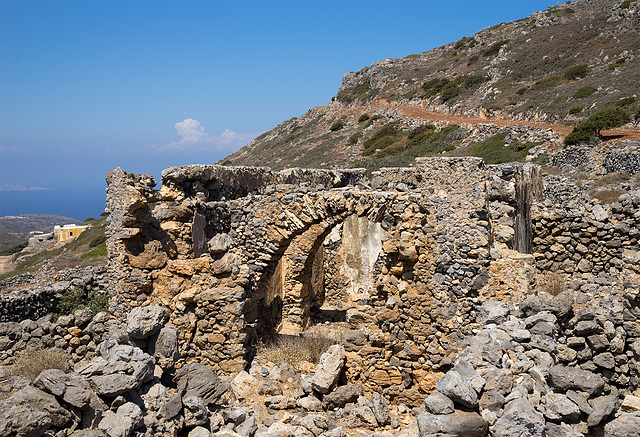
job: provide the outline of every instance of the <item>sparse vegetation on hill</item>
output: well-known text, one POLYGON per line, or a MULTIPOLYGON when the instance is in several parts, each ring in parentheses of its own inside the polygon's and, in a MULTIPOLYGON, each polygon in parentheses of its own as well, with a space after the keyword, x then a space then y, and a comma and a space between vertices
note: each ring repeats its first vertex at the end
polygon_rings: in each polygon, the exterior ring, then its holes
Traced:
MULTIPOLYGON (((477 138, 460 138, 461 133, 447 144, 432 142, 433 137, 408 138, 404 127, 414 123, 404 110, 397 111, 389 107, 402 108, 422 107, 449 119, 449 123, 464 126, 468 136, 475 130, 468 125, 479 121, 465 123, 464 117, 478 117, 491 124, 492 120, 508 120, 513 126, 521 122, 552 124, 565 136, 568 131, 565 126, 581 121, 600 110, 618 105, 631 113, 640 89, 636 75, 640 68, 640 40, 628 14, 637 3, 617 0, 603 0, 596 2, 580 1, 560 4, 516 21, 499 24, 430 51, 397 59, 386 59, 345 75, 340 89, 327 107, 317 107, 298 119, 284 122, 223 161, 229 165, 259 165, 279 169, 290 167, 337 168, 347 166, 374 168, 378 165, 405 165, 414 161, 410 156, 423 156, 461 145, 482 141, 495 134, 495 130, 477 138), (398 131, 379 136, 378 131, 387 123, 398 123, 398 131)), ((570 136, 567 143, 589 141, 598 134, 591 129, 582 130, 570 136)))
MULTIPOLYGON (((61 246, 46 248, 35 253, 28 253, 18 257, 16 261, 16 266, 13 271, 0 275, 0 280, 15 276, 24 273, 34 272, 40 269, 45 261, 54 269, 61 269, 69 267, 88 265, 105 262, 107 253, 106 248, 105 228, 106 224, 106 216, 97 220, 91 218, 84 221, 91 226, 73 240, 61 246)), ((18 255, 22 252, 15 252, 18 255)))

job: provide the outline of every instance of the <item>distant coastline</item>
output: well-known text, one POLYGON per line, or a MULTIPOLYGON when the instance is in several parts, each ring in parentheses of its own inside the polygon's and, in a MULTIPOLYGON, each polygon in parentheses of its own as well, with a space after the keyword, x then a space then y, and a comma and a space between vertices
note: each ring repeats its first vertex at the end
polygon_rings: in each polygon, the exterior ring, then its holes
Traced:
POLYGON ((52 188, 40 187, 32 186, 28 186, 20 184, 8 183, 0 185, 0 191, 8 192, 11 191, 49 191, 54 189, 52 188))

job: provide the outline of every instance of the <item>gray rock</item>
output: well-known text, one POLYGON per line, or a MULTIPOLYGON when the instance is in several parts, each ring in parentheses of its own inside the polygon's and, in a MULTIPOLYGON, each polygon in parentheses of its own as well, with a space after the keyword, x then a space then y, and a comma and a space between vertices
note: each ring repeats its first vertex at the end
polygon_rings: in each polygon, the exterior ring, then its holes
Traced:
POLYGON ((183 401, 185 425, 188 427, 193 427, 207 424, 208 420, 209 411, 204 401, 200 398, 196 396, 185 397, 183 401))
POLYGON ((558 318, 562 318, 566 317, 571 314, 573 306, 575 300, 573 291, 569 290, 570 291, 565 291, 553 297, 553 302, 555 305, 555 313, 558 318))
POLYGON ((391 421, 389 408, 385 399, 378 393, 374 393, 371 404, 371 408, 379 425, 384 426, 390 424, 391 421))
POLYGON ((494 390, 485 390, 480 398, 479 403, 480 411, 486 410, 495 411, 499 411, 503 406, 505 402, 504 396, 500 393, 494 390))
POLYGON ((36 437, 42 436, 44 431, 48 429, 51 425, 51 419, 45 412, 39 411, 29 407, 29 406, 16 403, 9 399, 5 401, 0 401, 0 436, 5 437, 13 436, 36 437))
POLYGON ((437 391, 427 396, 424 401, 422 405, 426 413, 438 415, 450 414, 454 412, 454 406, 453 401, 443 394, 437 391))
POLYGON ((604 387, 604 381, 601 376, 587 370, 556 365, 551 368, 549 372, 549 384, 554 387, 562 391, 571 390, 583 391, 592 395, 601 392, 604 387))
POLYGON ((136 307, 130 312, 127 318, 127 333, 133 338, 140 339, 144 339, 156 333, 161 328, 164 323, 165 310, 161 307, 153 305, 142 307, 136 307))
POLYGON ((545 437, 584 437, 584 434, 574 429, 570 426, 564 423, 556 424, 552 422, 547 422, 545 430, 545 437))
POLYGON ((208 248, 211 254, 217 254, 227 252, 232 243, 232 239, 228 234, 224 233, 220 233, 213 236, 208 242, 208 248))
POLYGON ((56 369, 49 369, 42 372, 34 381, 34 386, 46 392, 54 395, 77 408, 84 409, 93 403, 96 408, 101 401, 97 397, 91 388, 89 383, 82 375, 75 373, 65 374, 62 370, 56 369))
POLYGON ((138 348, 127 345, 120 345, 114 340, 106 340, 99 345, 91 362, 77 370, 79 374, 90 380, 100 395, 113 397, 122 394, 131 389, 138 389, 143 383, 152 379, 155 365, 155 359, 138 348))
POLYGON ((535 410, 528 400, 524 399, 517 399, 507 405, 504 413, 491 428, 491 435, 494 437, 543 437, 545 430, 545 421, 543 415, 535 410))
POLYGON ((464 437, 480 437, 486 434, 488 426, 487 422, 478 414, 474 412, 467 412, 457 411, 451 414, 443 415, 420 414, 417 418, 419 434, 420 437, 425 437, 435 435, 457 436, 464 437))
POLYGON ((233 423, 234 425, 238 425, 245 421, 247 416, 247 411, 243 408, 229 408, 221 411, 223 419, 225 423, 233 423))
POLYGON ((513 374, 510 370, 506 369, 497 369, 486 372, 484 376, 486 383, 483 388, 486 391, 494 390, 505 396, 512 392, 513 384, 513 374))
POLYGON ((505 322, 507 318, 510 313, 510 308, 508 304, 504 302, 498 301, 486 301, 481 304, 479 316, 480 318, 480 323, 485 326, 492 323, 499 324, 505 322))
POLYGON ((593 357, 593 362, 598 366, 607 369, 614 369, 615 365, 615 359, 612 353, 608 352, 604 352, 593 357))
POLYGON ((455 402, 457 402, 469 408, 474 408, 478 403, 478 393, 485 384, 485 380, 478 374, 475 371, 471 365, 464 362, 457 364, 454 368, 450 370, 436 382, 436 390, 443 394, 455 402))
POLYGON ((178 371, 175 377, 179 393, 184 397, 195 396, 202 398, 207 405, 217 402, 225 392, 229 389, 229 385, 221 381, 215 372, 211 367, 198 363, 192 363, 184 366, 178 371))
POLYGON ((168 420, 173 418, 179 414, 183 407, 182 400, 180 394, 175 394, 166 401, 163 405, 160 411, 162 417, 168 420))
POLYGON ((574 422, 578 421, 581 412, 578 406, 565 395, 551 392, 546 394, 545 399, 546 410, 545 415, 549 420, 569 422, 574 422))
POLYGON ((329 421, 326 415, 322 414, 310 414, 303 418, 293 421, 291 424, 305 427, 308 430, 314 435, 316 436, 320 435, 329 428, 329 421))
POLYGON ((328 409, 340 408, 345 406, 348 403, 356 402, 359 396, 362 396, 364 392, 362 385, 358 384, 349 384, 345 386, 339 386, 332 392, 323 396, 323 405, 328 409))
POLYGON ((211 432, 207 429, 203 427, 199 426, 193 429, 189 432, 188 437, 211 437, 211 432))
POLYGON ((51 420, 51 425, 56 427, 61 428, 72 419, 72 415, 58 403, 55 397, 35 387, 29 385, 21 389, 10 397, 11 401, 15 404, 24 406, 47 414, 51 420))
POLYGON ((75 431, 68 436, 70 437, 111 437, 103 431, 99 429, 82 429, 84 430, 79 430, 75 431))
POLYGON ((169 370, 174 366, 180 356, 178 340, 178 333, 177 328, 170 324, 167 324, 160 329, 155 335, 150 338, 148 347, 150 352, 154 357, 158 365, 164 370, 169 370))
POLYGON ((323 394, 327 394, 332 388, 337 381, 345 361, 345 349, 340 345, 331 345, 328 349, 321 357, 316 369, 312 382, 313 389, 323 394))
POLYGON ((612 395, 602 396, 591 400, 590 403, 593 408, 593 410, 587 419, 587 424, 591 427, 597 426, 614 411, 616 410, 619 405, 619 401, 616 395, 610 394, 612 395))
POLYGON ((236 433, 242 437, 252 437, 258 429, 258 425, 257 420, 255 415, 252 416, 243 421, 241 425, 236 428, 236 433))
POLYGON ((624 413, 604 426, 604 437, 640 437, 640 417, 632 414, 624 413))
POLYGON ((311 395, 301 398, 297 402, 298 406, 308 411, 322 411, 322 402, 315 397, 311 395))
POLYGON ((106 432, 111 437, 129 437, 134 429, 134 425, 132 421, 129 417, 122 416, 107 409, 103 414, 102 418, 98 424, 98 428, 106 432))
POLYGON ((127 402, 117 408, 116 414, 119 416, 124 418, 132 423, 134 429, 138 429, 144 425, 143 414, 142 410, 139 406, 132 402, 127 402))
POLYGON ((566 393, 568 399, 575 403, 582 412, 588 415, 593 411, 592 407, 587 401, 588 394, 582 395, 572 390, 568 390, 566 393))

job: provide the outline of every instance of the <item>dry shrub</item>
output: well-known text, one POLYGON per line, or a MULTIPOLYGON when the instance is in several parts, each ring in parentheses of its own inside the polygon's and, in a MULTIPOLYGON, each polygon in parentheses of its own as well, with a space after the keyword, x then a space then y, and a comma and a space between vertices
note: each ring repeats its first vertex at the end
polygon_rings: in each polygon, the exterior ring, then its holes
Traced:
POLYGON ((565 291, 566 291, 566 283, 565 278, 561 275, 557 273, 553 272, 547 272, 542 280, 542 289, 546 292, 553 296, 556 296, 565 291))
POLYGON ((315 364, 319 362, 321 355, 332 345, 337 343, 336 339, 315 333, 300 336, 286 335, 280 335, 269 341, 258 344, 258 355, 270 362, 277 363, 281 361, 285 361, 298 371, 302 371, 304 367, 303 362, 309 362, 315 364))
POLYGON ((11 371, 15 375, 21 375, 26 377, 33 381, 42 371, 50 369, 59 369, 65 372, 69 370, 71 359, 69 355, 60 349, 35 349, 28 347, 17 354, 11 371))

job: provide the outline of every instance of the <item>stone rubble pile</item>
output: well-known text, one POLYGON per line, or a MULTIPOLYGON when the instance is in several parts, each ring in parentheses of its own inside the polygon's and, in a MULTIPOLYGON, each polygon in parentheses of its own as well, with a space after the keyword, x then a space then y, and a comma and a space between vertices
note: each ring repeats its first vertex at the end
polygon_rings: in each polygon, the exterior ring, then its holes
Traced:
MULTIPOLYGON (((568 290, 554 296, 544 293, 529 297, 517 305, 495 300, 484 301, 475 308, 476 320, 468 320, 475 333, 464 340, 464 348, 452 362, 445 363, 432 391, 414 408, 391 402, 382 392, 347 380, 347 355, 355 342, 353 332, 324 353, 312 374, 300 374, 285 362, 269 363, 258 356, 247 370, 232 376, 218 376, 212 367, 194 362, 175 369, 178 356, 177 330, 166 322, 164 309, 151 305, 134 309, 125 321, 113 329, 114 335, 98 344, 91 358, 76 363, 73 373, 54 369, 44 371, 32 382, 6 373, 8 368, 0 368, 1 390, 14 392, 0 404, 0 436, 186 436, 255 437, 298 436, 375 436, 379 437, 474 436, 601 436, 616 437, 640 435, 640 398, 635 390, 640 374, 640 310, 631 295, 595 299, 593 294, 568 290)), ((108 315, 101 312, 88 325, 100 324, 108 315)), ((81 320, 83 314, 78 311, 73 320, 81 320)))

